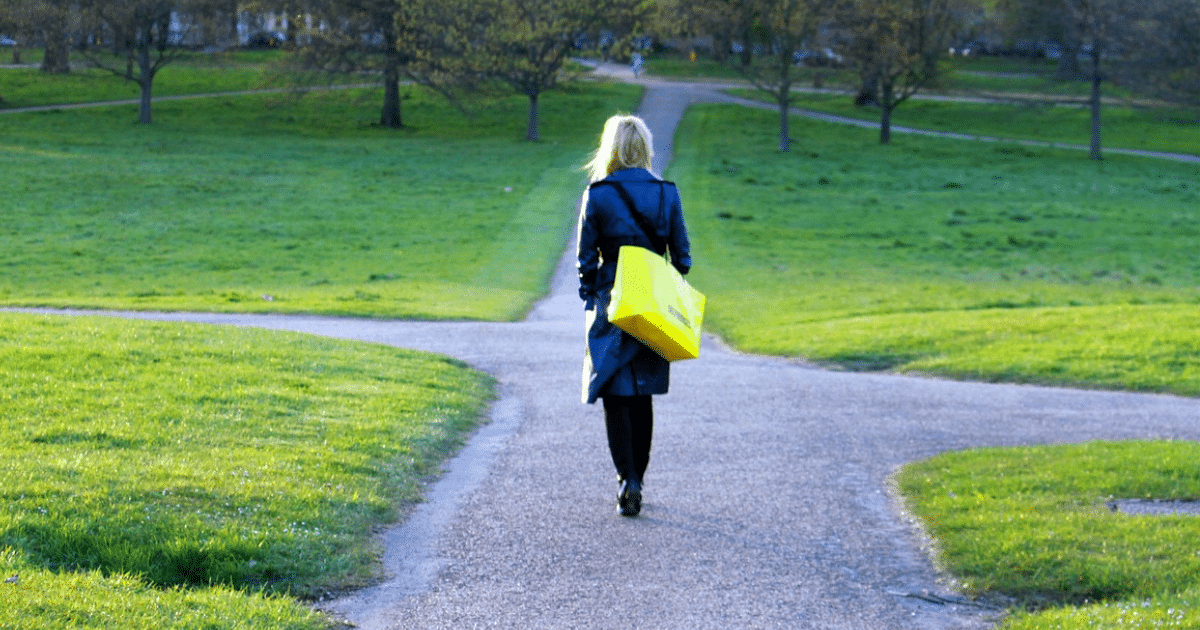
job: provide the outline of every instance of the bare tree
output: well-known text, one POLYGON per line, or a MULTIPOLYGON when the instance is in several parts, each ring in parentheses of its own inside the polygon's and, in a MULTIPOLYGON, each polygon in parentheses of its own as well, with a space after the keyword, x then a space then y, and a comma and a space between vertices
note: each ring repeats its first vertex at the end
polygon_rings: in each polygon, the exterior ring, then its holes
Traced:
POLYGON ((881 109, 880 143, 890 143, 892 112, 939 75, 938 59, 943 55, 960 25, 960 18, 966 13, 952 0, 853 0, 846 4, 837 23, 848 40, 840 48, 845 57, 857 66, 866 89, 875 91, 873 97, 881 109))

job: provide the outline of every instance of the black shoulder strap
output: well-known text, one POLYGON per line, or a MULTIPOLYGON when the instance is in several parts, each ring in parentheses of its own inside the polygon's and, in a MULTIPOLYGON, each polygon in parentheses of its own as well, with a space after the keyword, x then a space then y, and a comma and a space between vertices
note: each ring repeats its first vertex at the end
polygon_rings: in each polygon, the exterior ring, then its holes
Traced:
MULTIPOLYGON (((654 229, 647 218, 637 210, 636 204, 629 193, 620 182, 608 180, 602 180, 592 183, 588 188, 594 188, 601 185, 607 185, 613 187, 626 205, 632 217, 648 238, 657 253, 664 254, 667 250, 667 245, 665 241, 654 229)), ((663 191, 660 191, 660 204, 662 203, 663 191)), ((661 187, 665 187, 666 182, 659 182, 661 187)))

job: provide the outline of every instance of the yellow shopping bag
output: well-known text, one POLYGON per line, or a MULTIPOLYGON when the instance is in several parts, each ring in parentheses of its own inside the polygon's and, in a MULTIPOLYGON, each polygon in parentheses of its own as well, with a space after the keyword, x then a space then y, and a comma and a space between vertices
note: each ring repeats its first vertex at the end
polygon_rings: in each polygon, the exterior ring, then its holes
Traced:
POLYGON ((696 358, 699 354, 703 317, 706 300, 704 295, 690 286, 666 259, 645 248, 634 246, 621 246, 619 253, 618 264, 607 315, 610 322, 632 335, 669 361, 696 358))

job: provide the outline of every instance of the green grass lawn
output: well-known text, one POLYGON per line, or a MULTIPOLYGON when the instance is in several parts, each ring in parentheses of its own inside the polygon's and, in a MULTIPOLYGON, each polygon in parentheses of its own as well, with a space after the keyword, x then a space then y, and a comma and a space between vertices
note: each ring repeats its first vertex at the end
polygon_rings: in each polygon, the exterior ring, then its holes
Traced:
MULTIPOLYGON (((1082 101, 1090 97, 1090 83, 1083 81, 1058 81, 1053 79, 1053 72, 1044 72, 1037 68, 1024 69, 1018 68, 1008 72, 983 69, 975 70, 973 64, 958 63, 953 65, 953 70, 929 87, 931 91, 955 93, 966 95, 989 95, 1065 101, 1082 101)), ((1108 83, 1102 87, 1106 97, 1118 91, 1108 83)))
MULTIPOLYGON (((479 419, 491 382, 454 362, 377 346, 221 327, 0 315, 0 349, 10 385, 0 392, 4 442, 0 447, 0 573, 20 573, 20 583, 0 588, 4 627, 109 627, 117 615, 126 627, 192 626, 312 628, 326 623, 290 598, 365 583, 374 577, 368 530, 417 497, 418 483, 479 419)), ((404 104, 409 129, 393 133, 377 129, 378 90, 157 103, 152 127, 133 125, 133 107, 0 115, 0 304, 341 314, 382 317, 515 320, 541 295, 571 227, 584 176, 579 172, 606 116, 636 107, 637 88, 602 84, 568 88, 543 97, 543 143, 524 143, 524 99, 481 100, 469 119, 417 89, 404 104)), ((1197 167, 1116 156, 1095 164, 1080 153, 901 136, 880 147, 876 131, 793 119, 794 153, 775 153, 776 114, 724 106, 698 106, 679 128, 671 177, 680 183, 697 261, 691 279, 709 295, 708 327, 742 350, 808 358, 834 367, 1200 395, 1200 263, 1193 253, 1200 226, 1197 167)), ((1115 491, 1196 498, 1189 446, 1156 443, 1139 452, 1105 448, 987 453, 982 474, 933 460, 905 487, 931 524, 967 506, 982 529, 931 530, 949 546, 958 531, 996 539, 1037 581, 953 569, 976 592, 999 592, 1067 606, 1009 619, 1012 628, 1079 627, 1094 617, 1196 625, 1193 557, 1154 564, 1162 544, 1195 544, 1142 524, 1114 535, 1129 545, 1113 562, 1090 568, 1093 541, 1111 538, 1100 502, 1115 491), (1084 527, 1073 547, 1003 526, 1028 503, 1025 518, 1067 533, 1060 521, 1084 527), (1071 470, 1137 468, 1150 459, 1163 465, 1125 485, 1112 486, 1111 475, 1078 482, 1071 470), (1027 503, 932 501, 953 485, 956 497, 1019 497, 1027 503), (1137 569, 1145 560, 1170 587, 1151 592, 1137 569), (1001 485, 970 487, 1010 457, 1001 485)), ((1051 135, 1068 120, 1022 112, 972 129, 1004 128, 1051 135)), ((1150 122, 1125 134, 1187 147, 1189 124, 1150 122)), ((960 108, 916 110, 931 125, 969 125, 988 113, 960 108)), ((179 74, 180 90, 206 90, 203 63, 194 60, 179 74)), ((112 84, 77 91, 93 99, 112 84)), ((50 99, 53 89, 21 98, 50 99)))
POLYGON ((936 541, 939 559, 970 595, 1011 597, 1030 610, 1016 612, 999 627, 1009 630, 1036 630, 1060 628, 1196 628, 1200 626, 1200 544, 1196 534, 1196 516, 1138 516, 1110 510, 1107 502, 1114 499, 1200 500, 1200 444, 1189 442, 1098 442, 1076 445, 982 449, 946 454, 906 466, 897 477, 899 487, 936 541))
MULTIPOLYGON (((155 97, 285 87, 294 82, 276 69, 283 58, 281 51, 233 51, 224 53, 185 53, 175 61, 164 66, 156 76, 152 88, 155 97)), ((35 68, 0 69, 0 98, 0 110, 24 107, 132 99, 140 97, 140 87, 134 81, 127 81, 107 70, 91 67, 85 59, 72 55, 72 72, 62 75, 48 75, 35 68)), ((23 51, 23 61, 29 64, 40 61, 40 51, 23 51)), ((341 81, 370 82, 361 77, 344 77, 341 81)), ((7 62, 3 55, 8 51, 0 51, 0 62, 7 62)))
POLYGON ((156 104, 154 125, 133 125, 133 106, 0 116, 0 189, 7 191, 0 203, 0 305, 294 312, 416 318, 518 320, 543 293, 573 222, 585 176, 579 171, 607 115, 634 107, 640 91, 632 86, 590 84, 549 93, 542 99, 543 143, 523 143, 526 101, 519 97, 478 101, 470 118, 415 88, 403 105, 408 129, 393 132, 377 129, 379 90, 359 90, 312 94, 300 100, 277 96, 223 97, 156 104))
POLYGON ((378 345, 253 329, 112 319, 0 314, 0 435, 0 574, 20 576, 18 585, 0 584, 0 625, 9 628, 76 627, 151 627, 202 625, 236 617, 244 628, 319 627, 318 618, 283 595, 306 597, 366 583, 377 575, 372 527, 397 519, 398 508, 420 500, 422 485, 482 417, 493 381, 451 360, 378 345))
POLYGON ((707 104, 691 110, 677 135, 675 164, 670 174, 682 187, 696 263, 692 278, 709 297, 706 325, 742 350, 797 357, 852 369, 881 369, 973 379, 1089 386, 1200 395, 1200 265, 1193 248, 1200 231, 1200 184, 1195 165, 1117 157, 1098 164, 1077 153, 914 137, 897 138, 891 146, 879 146, 874 131, 793 118, 794 152, 776 153, 774 113, 707 104))
MULTIPOLYGON (((946 75, 894 111, 893 125, 1009 139, 1028 139, 1082 145, 1090 143, 1090 112, 1087 108, 1061 106, 1062 101, 1078 103, 1087 99, 1090 86, 1083 81, 1054 81, 1055 65, 1049 62, 988 58, 954 59, 945 60, 946 75), (942 94, 1010 99, 1007 103, 990 104, 942 102, 924 98, 942 94)), ((1135 106, 1123 101, 1103 107, 1103 146, 1112 147, 1200 154, 1200 111, 1190 108, 1135 106)), ((797 90, 795 106, 873 122, 880 120, 879 108, 854 106, 852 96, 845 93, 813 93, 806 89, 814 85, 814 77, 820 76, 820 86, 829 90, 854 92, 861 83, 854 69, 796 67, 795 75, 797 90)), ((675 79, 743 79, 732 62, 723 64, 703 55, 693 63, 680 55, 663 52, 647 56, 647 73, 675 79)), ((755 89, 730 90, 736 95, 768 101, 770 97, 755 89)), ((1122 99, 1131 97, 1125 90, 1105 84, 1104 97, 1122 99)))
MULTIPOLYGON (((893 113, 892 125, 996 138, 1030 140, 1086 146, 1090 143, 1090 112, 1087 108, 1057 106, 1051 103, 998 104, 949 102, 914 99, 900 105, 893 113)), ((1180 109, 1115 106, 1106 106, 1102 113, 1102 147, 1173 152, 1200 155, 1200 113, 1180 109)), ((879 108, 856 107, 847 95, 797 92, 793 106, 877 123, 880 118, 879 108)), ((762 92, 749 89, 731 90, 735 95, 767 101, 771 99, 762 92)))
MULTIPOLYGON (((944 73, 925 89, 927 93, 981 94, 1035 96, 1048 100, 1076 100, 1087 97, 1091 86, 1085 81, 1061 81, 1053 79, 1058 64, 1044 60, 994 57, 943 58, 944 73)), ((700 54, 694 62, 682 54, 669 51, 657 51, 646 55, 646 72, 652 76, 675 79, 741 80, 746 76, 740 71, 740 58, 732 56, 725 62, 718 61, 706 54, 700 54)), ((861 85, 861 79, 856 69, 849 66, 796 66, 793 76, 798 86, 813 86, 839 90, 857 90, 861 85)), ((1106 94, 1125 93, 1117 87, 1106 84, 1106 94)))
MULTIPOLYGON (((0 590, 0 625, 14 628, 131 627, 319 628, 328 622, 293 599, 364 585, 377 577, 371 530, 420 497, 420 485, 481 416, 492 382, 449 360, 378 346, 251 330, 0 314, 0 353, 8 370, 0 408, 4 444, 0 448, 0 573, 19 575, 19 583, 0 590)), ((0 116, 4 188, 0 299, 5 304, 239 311, 310 312, 410 318, 515 319, 542 293, 572 224, 585 176, 579 171, 606 116, 636 104, 638 88, 594 84, 550 93, 543 98, 543 143, 523 143, 525 103, 522 98, 477 100, 470 119, 416 89, 403 104, 409 129, 390 133, 374 126, 380 95, 376 89, 315 94, 305 98, 245 97, 157 103, 154 126, 133 125, 133 107, 0 116)))

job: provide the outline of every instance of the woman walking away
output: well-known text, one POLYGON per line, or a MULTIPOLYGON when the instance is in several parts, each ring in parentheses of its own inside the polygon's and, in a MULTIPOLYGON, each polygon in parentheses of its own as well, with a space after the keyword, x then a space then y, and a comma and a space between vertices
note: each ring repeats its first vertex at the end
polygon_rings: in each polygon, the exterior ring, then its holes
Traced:
POLYGON ((580 283, 580 296, 586 302, 587 344, 583 376, 583 399, 587 404, 603 398, 607 436, 620 487, 617 501, 620 514, 633 517, 641 513, 642 485, 650 454, 653 426, 652 395, 666 394, 669 386, 669 362, 642 343, 609 322, 606 315, 617 266, 619 248, 624 245, 636 245, 663 254, 669 251, 672 264, 684 275, 691 268, 690 248, 677 186, 656 177, 649 171, 653 154, 651 133, 640 117, 619 115, 607 119, 597 152, 586 167, 592 183, 584 194, 579 223, 577 264, 580 283))

